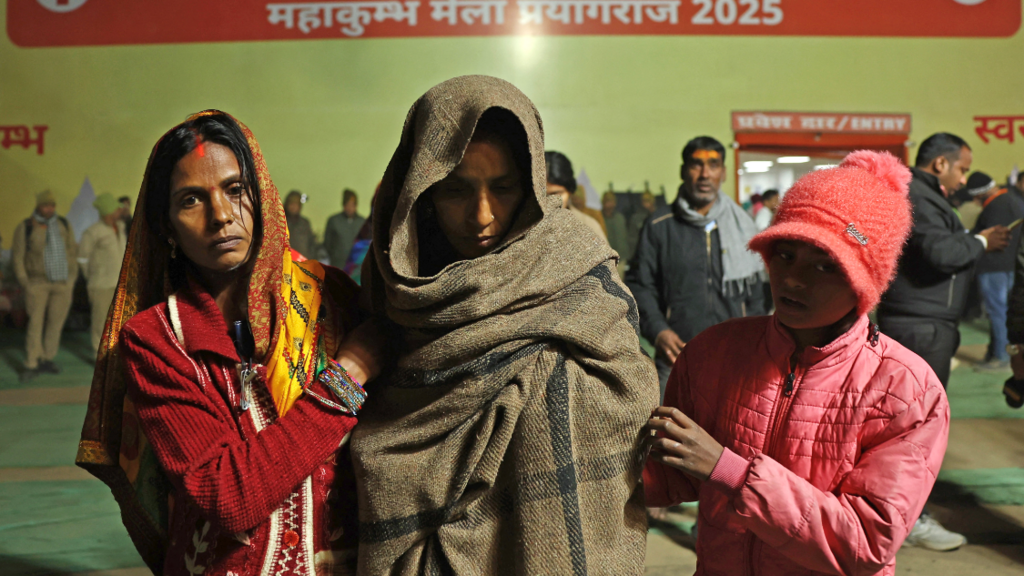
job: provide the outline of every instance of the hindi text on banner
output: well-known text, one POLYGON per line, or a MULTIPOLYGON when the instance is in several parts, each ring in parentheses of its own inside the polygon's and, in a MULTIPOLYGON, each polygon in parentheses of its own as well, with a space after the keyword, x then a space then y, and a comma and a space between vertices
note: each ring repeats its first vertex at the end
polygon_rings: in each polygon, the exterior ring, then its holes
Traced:
POLYGON ((2 134, 2 138, 0 138, 0 147, 6 150, 13 146, 19 145, 26 150, 31 146, 36 146, 37 155, 42 155, 44 152, 44 136, 49 127, 46 125, 33 125, 31 128, 26 125, 9 125, 7 126, 0 126, 0 134, 2 134), (33 129, 35 132, 35 138, 31 137, 33 129))
POLYGON ((505 12, 507 4, 506 0, 431 0, 430 4, 432 9, 431 16, 434 21, 447 21, 450 25, 454 25, 460 20, 466 24, 473 25, 478 21, 484 25, 496 24, 503 25, 505 12))
POLYGON ((321 27, 328 28, 338 24, 342 33, 348 36, 357 37, 365 33, 365 27, 374 22, 382 22, 389 19, 398 22, 406 21, 411 27, 417 25, 418 8, 421 2, 415 0, 367 0, 369 1, 347 2, 281 3, 265 5, 268 11, 268 22, 273 25, 283 24, 286 29, 298 28, 304 35, 321 27))
POLYGON ((642 24, 645 16, 652 22, 678 24, 678 11, 682 0, 518 0, 520 23, 542 25, 546 19, 564 24, 582 24, 587 20, 598 20, 603 24, 610 24, 612 16, 622 24, 642 24))
POLYGON ((998 140, 1005 140, 1011 143, 1015 143, 1015 127, 1024 136, 1024 116, 975 116, 974 121, 979 123, 975 128, 975 132, 984 143, 988 144, 990 136, 998 140))

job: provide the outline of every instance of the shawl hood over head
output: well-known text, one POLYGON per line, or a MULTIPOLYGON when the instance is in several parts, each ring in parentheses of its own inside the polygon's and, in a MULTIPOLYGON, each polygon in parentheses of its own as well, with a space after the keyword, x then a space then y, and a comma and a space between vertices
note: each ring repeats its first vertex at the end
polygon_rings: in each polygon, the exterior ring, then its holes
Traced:
POLYGON ((655 366, 639 347, 637 305, 615 272, 615 252, 547 192, 540 116, 525 95, 507 82, 482 75, 451 79, 431 89, 413 105, 374 205, 374 254, 369 281, 375 312, 383 312, 401 328, 401 354, 372 391, 351 439, 353 465, 359 482, 359 574, 405 576, 428 574, 576 574, 597 573, 639 575, 643 570, 646 524, 639 478, 642 465, 641 429, 657 402, 658 388, 655 366), (520 163, 528 152, 531 184, 507 235, 494 250, 480 257, 453 262, 432 276, 420 276, 418 223, 430 222, 416 213, 416 200, 458 166, 482 115, 495 107, 510 112, 521 124, 527 142, 508 142, 520 163))
MULTIPOLYGON (((485 317, 527 295, 544 296, 567 286, 599 263, 614 257, 614 252, 567 211, 560 208, 560 199, 547 196, 543 127, 539 113, 531 101, 516 87, 501 79, 485 76, 461 76, 439 84, 418 99, 409 111, 399 144, 388 166, 375 201, 373 213, 373 269, 379 281, 374 283, 376 305, 385 305, 390 318, 403 326, 444 328, 485 317), (515 115, 525 132, 530 174, 523 174, 525 196, 516 217, 501 244, 485 256, 455 262, 431 278, 420 276, 418 268, 417 201, 435 184, 449 175, 460 163, 482 115, 495 107, 515 115), (514 262, 522 273, 513 278, 495 271, 514 262)), ((510 148, 522 144, 509 141, 510 148)))

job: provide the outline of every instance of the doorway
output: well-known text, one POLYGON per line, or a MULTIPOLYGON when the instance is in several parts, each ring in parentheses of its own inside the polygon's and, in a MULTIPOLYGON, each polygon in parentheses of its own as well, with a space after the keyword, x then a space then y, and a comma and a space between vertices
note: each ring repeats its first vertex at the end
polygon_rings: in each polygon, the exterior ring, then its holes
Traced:
POLYGON ((908 138, 911 126, 910 114, 802 113, 780 112, 733 112, 734 147, 734 198, 741 204, 748 201, 752 195, 762 193, 769 189, 777 189, 782 195, 800 177, 814 170, 838 165, 847 154, 856 150, 870 150, 890 152, 906 164, 908 160, 908 138))

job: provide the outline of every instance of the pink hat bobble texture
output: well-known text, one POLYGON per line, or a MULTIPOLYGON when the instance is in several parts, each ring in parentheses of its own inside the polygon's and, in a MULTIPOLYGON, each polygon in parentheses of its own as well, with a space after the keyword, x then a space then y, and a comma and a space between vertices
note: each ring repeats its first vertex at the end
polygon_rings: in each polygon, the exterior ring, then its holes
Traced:
POLYGON ((831 255, 841 267, 859 298, 858 313, 866 313, 875 307, 894 276, 897 262, 912 226, 912 211, 908 194, 911 172, 897 158, 888 152, 857 151, 848 155, 838 167, 814 172, 803 177, 789 189, 779 207, 772 226, 754 237, 749 244, 751 249, 760 253, 767 264, 771 257, 774 243, 780 240, 797 240, 816 245, 831 255))

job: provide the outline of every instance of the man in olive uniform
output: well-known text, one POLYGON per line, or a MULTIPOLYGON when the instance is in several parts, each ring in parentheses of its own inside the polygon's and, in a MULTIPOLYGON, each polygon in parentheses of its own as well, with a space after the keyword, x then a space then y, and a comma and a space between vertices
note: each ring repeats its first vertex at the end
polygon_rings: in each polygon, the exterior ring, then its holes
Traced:
POLYGON ((122 217, 126 209, 110 193, 101 193, 92 204, 99 213, 101 219, 85 230, 81 237, 78 252, 83 274, 87 282, 91 311, 90 333, 94 352, 98 351, 107 314, 115 293, 126 248, 127 238, 126 228, 122 217))
POLYGON ((57 215, 55 198, 49 190, 37 194, 37 205, 33 214, 16 227, 12 243, 12 257, 14 270, 18 281, 24 290, 28 317, 25 370, 21 375, 21 381, 29 381, 40 373, 60 373, 60 368, 53 362, 59 347, 62 330, 72 302, 73 290, 78 273, 77 246, 72 228, 66 219, 57 215))

